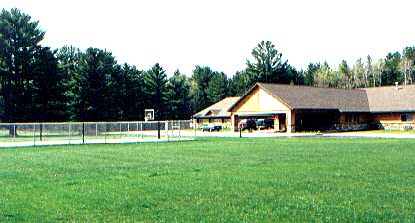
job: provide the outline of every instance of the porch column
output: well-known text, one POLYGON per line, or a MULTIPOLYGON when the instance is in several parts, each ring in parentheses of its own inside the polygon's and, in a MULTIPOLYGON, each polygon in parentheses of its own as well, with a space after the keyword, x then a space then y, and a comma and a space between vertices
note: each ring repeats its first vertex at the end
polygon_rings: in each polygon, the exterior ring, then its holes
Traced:
POLYGON ((274 130, 279 131, 280 130, 279 125, 279 115, 277 114, 275 115, 274 116, 274 130))
POLYGON ((286 113, 286 123, 287 133, 290 133, 295 132, 295 113, 294 111, 290 111, 286 113))
POLYGON ((237 119, 237 115, 232 114, 231 117, 231 131, 232 131, 234 132, 238 130, 237 127, 238 124, 237 119))

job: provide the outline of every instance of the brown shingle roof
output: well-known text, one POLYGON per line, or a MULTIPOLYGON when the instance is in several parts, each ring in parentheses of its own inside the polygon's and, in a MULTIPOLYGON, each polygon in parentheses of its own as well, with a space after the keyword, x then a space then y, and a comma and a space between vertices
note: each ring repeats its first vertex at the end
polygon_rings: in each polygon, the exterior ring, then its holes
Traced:
POLYGON ((233 108, 255 89, 259 87, 288 106, 291 109, 337 109, 342 112, 415 112, 415 85, 399 86, 397 90, 395 86, 378 87, 361 89, 346 89, 324 88, 305 86, 299 86, 280 84, 258 83, 253 87, 243 96, 236 101, 228 110, 229 111, 233 108))
POLYGON ((212 105, 193 115, 193 117, 197 118, 210 117, 230 117, 230 112, 228 112, 228 109, 234 105, 238 100, 241 97, 228 97, 212 105))
POLYGON ((406 85, 402 86, 398 86, 398 89, 394 86, 381 87, 371 88, 366 88, 365 90, 367 94, 369 106, 371 112, 394 112, 415 111, 415 85, 406 85))
POLYGON ((353 89, 353 90, 329 88, 324 88, 305 86, 299 86, 279 84, 258 83, 257 85, 272 95, 288 105, 292 109, 337 109, 343 112, 354 111, 358 112, 361 111, 369 111, 368 102, 365 90, 361 89, 353 89))

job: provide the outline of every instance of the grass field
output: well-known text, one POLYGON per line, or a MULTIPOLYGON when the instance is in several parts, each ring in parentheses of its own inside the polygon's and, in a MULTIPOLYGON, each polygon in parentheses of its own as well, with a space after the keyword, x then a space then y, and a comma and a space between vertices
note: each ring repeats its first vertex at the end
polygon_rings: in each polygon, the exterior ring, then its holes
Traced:
POLYGON ((8 149, 0 149, 0 222, 230 222, 415 222, 415 140, 290 138, 280 139, 244 139, 205 139, 189 142, 67 146, 8 149))

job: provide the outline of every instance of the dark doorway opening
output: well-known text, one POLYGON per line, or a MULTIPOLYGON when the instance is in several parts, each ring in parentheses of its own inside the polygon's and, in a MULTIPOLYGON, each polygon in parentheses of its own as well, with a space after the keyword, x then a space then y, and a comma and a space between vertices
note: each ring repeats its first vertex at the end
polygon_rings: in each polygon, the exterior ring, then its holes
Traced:
POLYGON ((340 118, 340 112, 337 110, 317 110, 319 111, 311 110, 303 110, 299 111, 296 111, 295 121, 295 125, 296 131, 325 131, 330 130, 334 128, 336 123, 338 123, 340 118))
POLYGON ((278 115, 279 121, 279 130, 282 131, 286 131, 286 114, 280 114, 278 115))

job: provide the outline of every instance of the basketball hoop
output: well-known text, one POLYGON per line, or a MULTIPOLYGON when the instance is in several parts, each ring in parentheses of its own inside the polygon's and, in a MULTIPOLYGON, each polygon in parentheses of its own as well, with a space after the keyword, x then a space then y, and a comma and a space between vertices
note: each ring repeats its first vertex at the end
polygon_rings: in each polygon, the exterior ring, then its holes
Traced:
POLYGON ((144 117, 146 122, 149 121, 153 121, 155 117, 155 114, 154 109, 145 109, 144 114, 145 112, 144 117))

